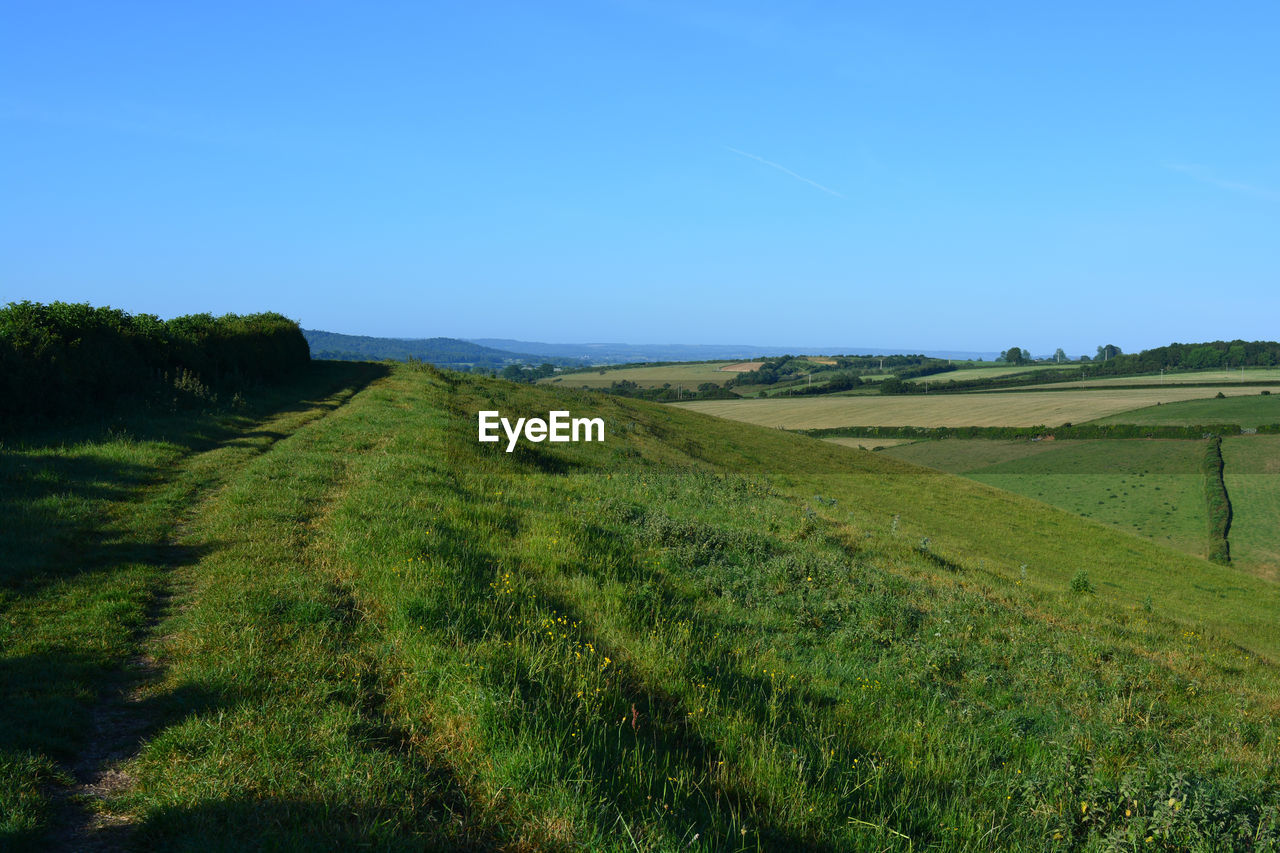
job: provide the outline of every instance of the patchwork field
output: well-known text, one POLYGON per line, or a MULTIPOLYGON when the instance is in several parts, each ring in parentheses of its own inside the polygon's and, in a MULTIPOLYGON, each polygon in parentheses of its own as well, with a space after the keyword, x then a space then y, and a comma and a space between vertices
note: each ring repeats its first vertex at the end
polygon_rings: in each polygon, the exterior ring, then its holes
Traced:
MULTIPOLYGON (((847 396, 706 401, 674 404, 704 414, 775 428, 804 429, 849 426, 1056 426, 1067 422, 1082 423, 1139 408, 1214 396, 1220 389, 1185 387, 1154 387, 1150 389, 1004 392, 897 396, 847 396)), ((1226 396, 1258 396, 1259 388, 1237 389, 1221 389, 1226 396)), ((1270 391, 1280 394, 1280 384, 1270 391)))
POLYGON ((668 384, 672 386, 681 385, 692 390, 701 384, 711 382, 722 385, 738 373, 722 369, 742 362, 722 362, 612 368, 543 378, 539 383, 574 388, 609 388, 614 382, 631 381, 643 388, 660 388, 668 384))

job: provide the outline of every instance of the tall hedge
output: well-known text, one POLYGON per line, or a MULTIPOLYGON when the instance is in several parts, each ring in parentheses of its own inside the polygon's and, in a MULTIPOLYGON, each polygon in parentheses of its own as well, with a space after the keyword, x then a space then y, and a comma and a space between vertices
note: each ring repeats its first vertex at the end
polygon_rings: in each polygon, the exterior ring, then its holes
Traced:
POLYGON ((34 419, 104 411, 126 399, 155 397, 180 380, 212 389, 237 388, 256 382, 277 380, 309 362, 309 348, 298 324, 276 313, 214 316, 207 314, 191 315, 164 321, 151 314, 130 314, 113 308, 58 302, 47 304, 24 301, 0 308, 0 425, 11 426, 34 419))

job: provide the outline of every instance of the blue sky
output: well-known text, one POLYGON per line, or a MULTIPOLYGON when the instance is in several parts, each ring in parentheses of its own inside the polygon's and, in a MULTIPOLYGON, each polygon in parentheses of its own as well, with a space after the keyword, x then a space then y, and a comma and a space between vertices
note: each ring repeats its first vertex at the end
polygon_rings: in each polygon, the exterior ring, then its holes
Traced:
POLYGON ((1280 286, 1280 5, 1269 3, 688 3, 635 1, 562 3, 10 3, 0 30, 0 300, 83 301, 163 315, 277 310, 312 328, 371 335, 823 346, 1090 352, 1106 341, 1132 351, 1173 341, 1276 338, 1280 286))

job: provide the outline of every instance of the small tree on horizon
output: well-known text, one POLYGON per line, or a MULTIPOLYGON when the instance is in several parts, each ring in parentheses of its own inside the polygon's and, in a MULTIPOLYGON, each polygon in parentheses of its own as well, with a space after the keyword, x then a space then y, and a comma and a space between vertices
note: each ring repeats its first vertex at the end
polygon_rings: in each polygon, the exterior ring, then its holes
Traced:
POLYGON ((1030 355, 1026 350, 1015 346, 1001 353, 1000 360, 1011 364, 1022 364, 1030 360, 1030 355))

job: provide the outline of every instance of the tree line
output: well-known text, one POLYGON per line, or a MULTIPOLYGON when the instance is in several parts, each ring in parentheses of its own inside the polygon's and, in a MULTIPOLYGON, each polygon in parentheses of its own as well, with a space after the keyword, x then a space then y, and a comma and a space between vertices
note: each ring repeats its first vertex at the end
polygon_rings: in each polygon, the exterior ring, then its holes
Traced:
POLYGON ((254 383, 278 381, 306 365, 310 359, 309 346, 297 323, 277 313, 216 316, 205 312, 162 320, 151 314, 132 314, 116 309, 76 303, 21 301, 0 309, 0 425, 8 428, 37 419, 107 411, 127 400, 146 402, 195 398, 209 400, 219 389, 238 390, 254 383))

